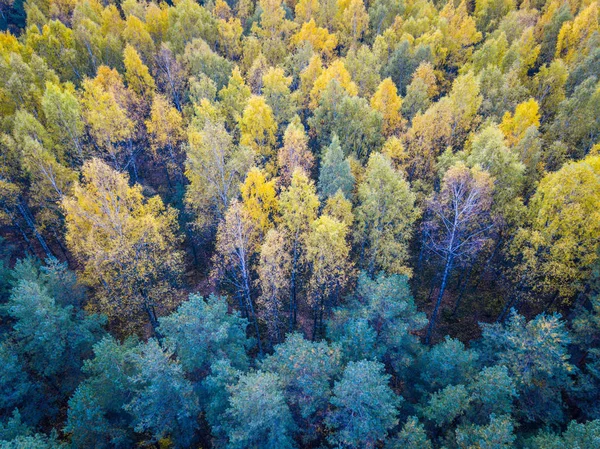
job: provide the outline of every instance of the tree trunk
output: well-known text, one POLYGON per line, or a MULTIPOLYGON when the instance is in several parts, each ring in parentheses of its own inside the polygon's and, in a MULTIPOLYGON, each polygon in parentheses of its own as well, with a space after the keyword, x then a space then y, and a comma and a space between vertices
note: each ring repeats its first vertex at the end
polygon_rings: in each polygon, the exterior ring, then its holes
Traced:
POLYGON ((17 206, 19 211, 23 217, 25 221, 30 228, 43 249, 45 253, 47 258, 54 258, 54 255, 48 246, 43 236, 39 233, 31 215, 26 204, 21 200, 17 206))
POLYGON ((435 326, 436 319, 438 311, 442 301, 452 263, 452 256, 448 255, 445 266, 444 272, 440 289, 434 310, 430 321, 425 340, 426 344, 430 344, 431 335, 435 326))
POLYGON ((291 333, 294 329, 296 322, 296 284, 297 262, 298 258, 297 243, 296 241, 293 248, 292 263, 290 281, 290 293, 289 326, 289 330, 291 333))
POLYGON ((473 269, 473 265, 472 264, 464 280, 461 276, 461 284, 458 298, 457 299, 454 307, 453 314, 454 315, 456 314, 461 302, 461 301, 468 286, 473 269))

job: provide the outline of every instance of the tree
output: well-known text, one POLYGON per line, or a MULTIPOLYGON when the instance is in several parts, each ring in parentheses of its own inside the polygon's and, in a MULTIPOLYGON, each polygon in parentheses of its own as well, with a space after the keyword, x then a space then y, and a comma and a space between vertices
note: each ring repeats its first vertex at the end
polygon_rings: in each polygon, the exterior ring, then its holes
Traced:
POLYGON ((381 114, 370 107, 366 99, 356 96, 348 96, 337 81, 333 80, 329 84, 321 96, 318 106, 308 121, 311 131, 311 135, 315 137, 316 142, 322 149, 329 145, 334 135, 344 136, 340 143, 346 156, 352 155, 362 161, 367 161, 370 154, 380 148, 383 142, 382 129, 383 120, 381 114))
POLYGON ((233 201, 226 213, 224 219, 219 226, 214 257, 215 266, 213 270, 213 276, 224 284, 230 286, 239 301, 243 316, 248 316, 254 325, 259 351, 262 352, 258 322, 252 291, 253 282, 250 264, 252 256, 258 251, 258 232, 255 222, 245 208, 238 201, 233 201))
POLYGON ((470 169, 461 163, 457 163, 445 173, 440 191, 429 203, 427 207, 428 220, 424 224, 425 231, 428 239, 428 248, 444 261, 444 268, 437 300, 430 321, 425 341, 429 342, 436 323, 437 314, 442 301, 449 276, 455 263, 466 264, 472 259, 486 242, 491 228, 490 214, 493 187, 492 180, 488 173, 476 167, 470 169))
POLYGON ((516 384, 518 395, 517 415, 530 422, 539 421, 547 423, 561 422, 563 418, 563 403, 561 397, 561 389, 566 388, 571 384, 570 376, 576 369, 569 361, 567 346, 571 341, 560 315, 540 315, 528 322, 513 310, 506 324, 482 324, 484 354, 493 362, 507 367, 516 384))
MULTIPOLYGON (((321 71, 315 78, 314 83, 310 91, 310 105, 311 109, 315 109, 319 105, 323 92, 329 85, 332 80, 336 80, 341 88, 346 91, 348 95, 353 96, 358 94, 357 86, 352 80, 344 64, 343 60, 339 59, 335 59, 326 69, 321 71)), ((309 63, 309 69, 311 66, 309 63)))
POLYGON ((564 447, 578 447, 582 449, 592 449, 596 445, 596 441, 600 433, 600 421, 595 420, 584 423, 578 423, 574 421, 569 422, 567 429, 560 435, 555 434, 551 432, 545 431, 541 432, 529 441, 529 448, 534 449, 540 449, 544 448, 553 449, 558 449, 564 447))
POLYGON ((323 325, 323 316, 329 314, 333 305, 338 302, 341 293, 352 276, 352 265, 349 259, 350 248, 347 242, 348 229, 344 223, 326 215, 322 215, 311 224, 311 229, 306 238, 306 260, 310 268, 310 274, 308 290, 309 298, 308 303, 313 307, 314 319, 313 336, 319 335, 319 330, 323 325))
POLYGON ((334 134, 330 145, 326 150, 323 157, 319 174, 318 184, 320 196, 324 199, 331 198, 340 190, 347 199, 352 198, 352 193, 354 186, 354 176, 351 170, 350 163, 345 159, 340 145, 338 136, 334 134))
MULTIPOLYGON (((338 38, 336 34, 330 34, 326 28, 318 27, 313 17, 309 20, 305 20, 298 32, 292 36, 291 41, 292 45, 300 46, 307 42, 311 44, 312 48, 327 57, 331 57, 338 44, 338 38)), ((302 8, 306 4, 307 7, 310 2, 316 2, 316 0, 309 0, 304 2, 300 1, 296 6, 297 11, 296 16, 297 21, 301 17, 298 13, 302 14, 304 11, 298 12, 298 8, 302 8)), ((309 14, 307 10, 305 14, 309 14)))
POLYGON ((225 118, 230 130, 234 130, 241 118, 251 94, 250 88, 246 85, 237 65, 233 70, 227 86, 222 88, 218 93, 219 101, 219 106, 225 118))
POLYGON ((152 441, 158 441, 168 436, 172 437, 176 447, 188 447, 193 440, 194 430, 197 426, 197 416, 199 412, 198 399, 195 394, 191 382, 184 377, 183 370, 178 362, 171 360, 172 353, 164 351, 156 340, 150 339, 138 352, 133 355, 132 362, 137 372, 131 378, 135 391, 133 398, 124 408, 132 414, 134 429, 138 432, 149 432, 152 437, 152 441))
POLYGON ((523 137, 527 129, 531 126, 539 127, 540 122, 539 107, 537 102, 533 98, 528 101, 517 105, 514 115, 509 112, 506 112, 500 125, 500 129, 503 131, 510 146, 516 145, 523 137))
POLYGON ((374 448, 379 440, 383 439, 389 430, 398 424, 396 404, 400 401, 388 385, 390 376, 385 374, 383 364, 371 361, 349 362, 344 371, 341 380, 336 382, 330 402, 334 409, 329 412, 326 422, 333 432, 330 439, 333 444, 338 444, 351 448, 374 448))
POLYGON ((319 203, 314 184, 301 169, 296 169, 293 175, 291 184, 281 192, 280 197, 281 225, 286 234, 286 238, 290 242, 291 252, 290 295, 289 325, 291 330, 295 324, 297 311, 297 296, 304 254, 304 241, 312 223, 315 219, 319 203))
POLYGON ((136 371, 131 359, 133 354, 139 351, 140 347, 136 339, 130 338, 121 343, 111 336, 107 336, 93 346, 94 356, 85 362, 82 370, 87 376, 70 399, 65 431, 71 434, 71 442, 75 448, 86 448, 92 445, 101 448, 129 448, 135 439, 133 430, 130 426, 132 422, 132 416, 123 408, 131 399, 134 387, 132 377, 136 371))
POLYGON ((328 324, 328 334, 334 341, 345 342, 342 348, 347 358, 351 360, 359 360, 363 357, 374 358, 391 366, 399 378, 407 378, 410 367, 414 364, 420 349, 419 341, 414 334, 424 328, 427 323, 425 315, 417 310, 414 300, 410 293, 407 277, 399 275, 386 275, 381 273, 372 280, 364 271, 359 275, 356 290, 347 298, 346 305, 337 309, 328 324), (361 340, 367 341, 363 335, 356 335, 361 329, 366 330, 365 335, 372 336, 372 351, 363 351, 361 340))
POLYGON ((252 168, 248 173, 244 182, 240 187, 242 199, 242 205, 253 221, 256 228, 259 231, 261 239, 271 227, 272 228, 277 217, 278 209, 278 203, 275 188, 275 179, 268 181, 264 172, 256 168, 252 168))
POLYGON ((420 423, 416 417, 412 416, 406 421, 401 430, 395 438, 389 440, 386 449, 432 449, 431 441, 428 439, 423 424, 420 423))
POLYGON ((271 108, 276 122, 279 128, 285 123, 289 123, 296 111, 295 105, 291 95, 289 87, 292 82, 292 78, 285 76, 284 71, 281 67, 271 68, 262 76, 262 94, 266 102, 271 108))
POLYGON ((83 361, 89 354, 93 345, 101 334, 102 319, 98 316, 86 316, 83 312, 70 305, 62 306, 52 297, 44 286, 34 281, 20 280, 13 289, 6 307, 7 314, 13 321, 11 337, 15 340, 16 348, 28 362, 28 368, 49 383, 60 384, 59 394, 66 396, 72 392, 80 379, 80 369, 83 361), (41 316, 45 318, 41 320, 35 318, 41 316))
POLYGON ((42 107, 46 120, 46 127, 56 140, 60 142, 64 148, 71 145, 75 148, 75 153, 69 156, 73 158, 83 158, 83 154, 84 150, 82 141, 84 128, 80 104, 72 89, 68 87, 63 89, 57 84, 48 82, 42 100, 42 107))
POLYGON ((275 347, 275 352, 264 360, 261 364, 261 369, 278 374, 281 381, 285 397, 297 422, 302 424, 302 428, 304 433, 303 440, 307 442, 313 440, 318 434, 325 415, 331 394, 331 385, 334 378, 341 370, 340 348, 336 345, 330 345, 325 342, 313 342, 305 340, 300 333, 290 333, 284 342, 275 347))
POLYGON ((260 371, 242 375, 238 383, 231 388, 230 408, 226 411, 232 422, 227 427, 227 434, 229 438, 229 447, 234 448, 263 449, 287 449, 295 447, 291 434, 296 428, 289 408, 285 401, 280 378, 276 374, 260 371))
POLYGON ((120 90, 124 88, 119 74, 112 73, 108 67, 102 66, 98 69, 98 75, 95 80, 85 79, 83 85, 84 90, 82 99, 83 113, 92 137, 95 141, 97 146, 108 154, 114 169, 121 169, 126 163, 128 157, 123 155, 119 147, 133 135, 134 123, 129 117, 125 105, 117 101, 120 90), (102 80, 101 75, 112 83, 113 78, 117 80, 114 86, 105 86, 102 80))
POLYGON ((461 449, 481 448, 508 449, 512 448, 516 438, 514 434, 514 424, 509 415, 498 416, 491 414, 489 424, 477 426, 473 425, 461 426, 456 431, 456 438, 458 445, 461 449))
POLYGON ((346 56, 344 63, 358 89, 358 93, 361 97, 368 98, 373 96, 381 82, 381 77, 380 73, 382 62, 378 54, 367 45, 363 44, 358 48, 350 48, 346 56))
POLYGON ((597 237, 599 232, 597 215, 600 209, 598 201, 599 196, 600 156, 590 156, 582 161, 568 163, 559 171, 546 175, 541 181, 529 205, 529 214, 525 227, 518 230, 511 252, 517 259, 517 276, 522 279, 523 284, 553 300, 558 298, 566 302, 570 301, 576 293, 584 290, 593 265, 598 257, 599 243, 597 237))
POLYGON ((383 118, 383 136, 388 137, 397 133, 403 125, 403 119, 401 113, 402 103, 402 99, 398 96, 396 87, 391 78, 386 78, 379 86, 371 99, 371 107, 381 113, 383 118))
POLYGON ((258 312, 265 322, 272 342, 277 343, 281 342, 285 333, 285 329, 290 327, 285 322, 286 304, 289 310, 290 281, 292 256, 290 252, 289 244, 284 233, 276 229, 270 229, 266 234, 261 248, 260 257, 257 269, 261 294, 257 300, 258 312))
POLYGON ((251 347, 251 342, 246 336, 247 320, 241 317, 238 312, 228 313, 226 298, 212 295, 206 298, 196 295, 190 295, 189 300, 181 304, 177 310, 170 315, 160 318, 160 332, 164 336, 166 347, 176 354, 183 370, 193 376, 204 375, 208 372, 210 365, 216 361, 226 359, 236 368, 245 369, 248 364, 248 357, 246 351, 251 347))
POLYGON ((150 113, 150 118, 145 122, 147 130, 149 134, 151 146, 155 156, 160 160, 162 159, 160 152, 166 150, 170 170, 177 174, 182 182, 182 173, 179 164, 179 145, 183 139, 183 118, 177 109, 171 105, 165 97, 159 94, 154 95, 150 113))
POLYGON ((200 229, 213 226, 223 217, 232 199, 238 195, 237 186, 245 176, 248 170, 252 165, 254 157, 253 152, 246 147, 234 145, 231 135, 226 130, 222 123, 208 120, 201 130, 191 128, 188 135, 189 143, 187 149, 186 176, 190 182, 186 194, 186 202, 197 214, 197 225, 200 229))
POLYGON ((141 322, 140 312, 146 313, 153 328, 157 327, 157 314, 165 308, 169 308, 175 298, 175 290, 183 267, 182 254, 177 248, 177 213, 169 207, 165 207, 158 196, 145 198, 139 185, 129 186, 127 176, 117 172, 98 159, 92 159, 83 166, 83 183, 77 183, 73 189, 73 195, 64 198, 61 203, 65 214, 67 232, 66 239, 70 249, 84 267, 83 279, 97 289, 96 306, 112 320, 119 323, 121 330, 140 328, 141 322))
POLYGON ((241 134, 240 143, 249 147, 259 156, 265 165, 269 161, 274 149, 275 141, 275 135, 277 131, 277 125, 271 108, 266 102, 264 98, 259 96, 251 96, 241 118, 239 124, 241 134))
POLYGON ((154 80, 150 74, 148 68, 143 62, 135 48, 127 44, 124 51, 125 79, 129 89, 146 101, 149 102, 156 88, 154 80))
POLYGON ((353 47, 362 38, 364 34, 368 32, 369 18, 363 0, 347 0, 339 4, 338 15, 339 19, 337 24, 340 34, 341 41, 345 44, 346 47, 353 47))
POLYGON ((466 348, 464 344, 460 341, 447 336, 445 340, 435 345, 428 351, 422 353, 419 362, 419 376, 422 383, 421 388, 431 392, 442 390, 449 386, 461 384, 469 384, 478 372, 480 355, 474 348, 466 348))
POLYGON ((290 184, 293 173, 298 168, 303 170, 307 173, 310 173, 314 163, 314 157, 308 147, 308 139, 303 125, 298 116, 295 116, 287 127, 283 137, 283 145, 278 152, 278 164, 280 175, 280 181, 282 185, 286 186, 290 184))
POLYGON ((357 189, 359 204, 356 210, 357 222, 356 238, 360 246, 360 265, 372 274, 378 271, 382 270, 390 274, 404 274, 409 275, 413 272, 406 264, 408 257, 408 246, 412 233, 411 227, 420 213, 415 206, 415 195, 411 192, 408 184, 404 179, 403 175, 394 169, 389 158, 379 153, 373 153, 369 159, 364 177, 357 189))

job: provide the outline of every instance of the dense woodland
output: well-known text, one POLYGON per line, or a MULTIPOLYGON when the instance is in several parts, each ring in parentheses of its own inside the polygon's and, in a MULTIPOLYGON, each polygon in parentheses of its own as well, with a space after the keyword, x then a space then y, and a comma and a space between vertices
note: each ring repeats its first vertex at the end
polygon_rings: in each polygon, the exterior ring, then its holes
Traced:
POLYGON ((0 449, 114 448, 341 449, 597 449, 600 445, 600 9, 598 0, 181 0, 165 3, 140 0, 1 0, 0 49, 0 449))

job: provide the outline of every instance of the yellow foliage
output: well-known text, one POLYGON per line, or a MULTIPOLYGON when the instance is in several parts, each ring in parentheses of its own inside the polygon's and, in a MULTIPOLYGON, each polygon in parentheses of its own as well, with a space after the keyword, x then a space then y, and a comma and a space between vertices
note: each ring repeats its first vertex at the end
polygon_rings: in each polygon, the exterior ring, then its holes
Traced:
POLYGON ((509 112, 506 112, 500 125, 500 128, 503 132, 509 145, 512 146, 516 145, 522 138, 524 136, 527 129, 532 126, 539 127, 540 123, 539 104, 533 99, 528 100, 528 101, 521 103, 516 107, 514 115, 509 112))
POLYGON ((317 26, 313 18, 309 22, 305 22, 297 33, 292 36, 291 43, 296 46, 298 46, 304 42, 309 42, 312 46, 314 50, 321 52, 328 57, 331 57, 333 51, 338 44, 338 40, 336 34, 330 34, 326 28, 317 27, 317 26))
POLYGON ((403 124, 403 119, 401 115, 402 99, 398 94, 396 86, 390 77, 382 81, 371 99, 371 107, 381 113, 383 117, 383 133, 385 137, 390 136, 399 132, 403 124))
POLYGON ((318 105, 321 95, 324 90, 333 79, 337 80, 342 88, 350 95, 354 96, 358 94, 358 89, 355 83, 352 81, 351 76, 344 65, 344 61, 340 59, 336 59, 317 77, 310 92, 310 105, 311 109, 315 109, 318 105))

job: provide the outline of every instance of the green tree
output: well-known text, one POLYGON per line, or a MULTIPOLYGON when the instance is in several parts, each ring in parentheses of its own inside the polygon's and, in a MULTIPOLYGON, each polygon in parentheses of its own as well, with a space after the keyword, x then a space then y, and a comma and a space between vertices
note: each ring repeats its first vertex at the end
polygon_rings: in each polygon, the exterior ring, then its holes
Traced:
POLYGON ((350 164, 347 159, 344 159, 344 155, 340 145, 338 136, 334 134, 331 143, 327 148, 324 153, 319 173, 318 188, 320 195, 324 200, 334 196, 340 189, 344 196, 348 199, 352 198, 352 193, 354 186, 354 176, 351 170, 350 164))
POLYGON ((399 400, 388 385, 390 376, 384 373, 384 366, 378 362, 368 361, 351 362, 346 366, 341 379, 335 383, 330 403, 334 408, 329 413, 326 421, 332 432, 330 439, 332 443, 351 448, 374 448, 378 442, 386 437, 388 432, 398 423, 396 406, 399 400))
POLYGON ((172 437, 176 447, 188 447, 192 442, 199 412, 198 399, 195 394, 191 382, 185 378, 180 364, 172 359, 172 353, 162 349, 156 340, 152 339, 142 346, 140 350, 133 355, 132 362, 137 372, 131 378, 135 391, 133 398, 124 408, 132 414, 135 432, 148 432, 152 437, 151 441, 157 441, 167 437, 172 437))
POLYGON ((285 400, 281 380, 276 374, 258 371, 241 376, 238 383, 232 387, 227 414, 231 421, 227 429, 229 443, 228 447, 255 449, 261 448, 268 449, 287 449, 296 447, 292 437, 295 427, 291 412, 285 400))
POLYGON ((412 234, 412 227, 420 212, 415 205, 415 196, 410 189, 402 174, 394 169, 390 159, 386 156, 379 153, 373 153, 369 159, 365 173, 357 188, 359 205, 356 209, 357 222, 356 239, 360 247, 360 265, 371 274, 383 270, 390 274, 401 274, 410 275, 413 271, 406 266, 408 259, 408 247, 412 234))
POLYGON ((246 368, 248 364, 248 357, 246 351, 251 347, 251 340, 247 339, 246 334, 247 320, 240 317, 239 312, 228 313, 226 298, 213 296, 206 298, 196 295, 190 295, 189 300, 180 305, 178 309, 170 315, 160 318, 160 332, 165 338, 165 344, 176 354, 184 372, 192 374, 197 373, 201 375, 205 373, 213 362, 226 358, 235 367, 242 369, 246 368))

